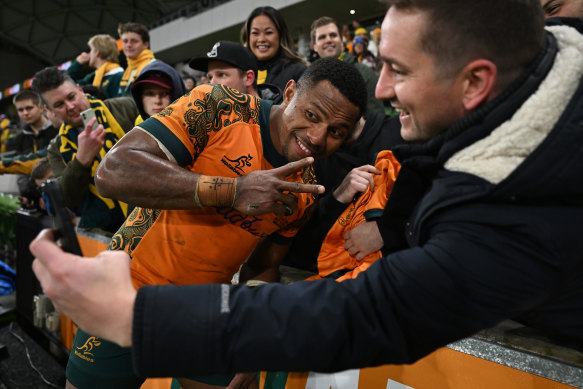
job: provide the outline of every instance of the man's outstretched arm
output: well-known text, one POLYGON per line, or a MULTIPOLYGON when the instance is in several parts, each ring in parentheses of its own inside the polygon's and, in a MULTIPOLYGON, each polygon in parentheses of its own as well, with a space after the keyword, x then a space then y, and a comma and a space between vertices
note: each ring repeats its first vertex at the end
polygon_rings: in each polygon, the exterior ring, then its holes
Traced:
MULTIPOLYGON (((286 176, 311 164, 314 159, 308 158, 293 162, 276 169, 255 171, 238 178, 226 178, 222 185, 235 185, 236 189, 232 189, 233 196, 223 198, 220 185, 207 185, 203 187, 204 183, 199 182, 200 174, 184 168, 169 160, 169 156, 162 150, 155 138, 137 127, 123 137, 107 154, 100 165, 95 178, 98 189, 102 195, 142 207, 161 209, 193 209, 202 206, 230 206, 246 214, 257 215, 272 212, 282 215, 297 208, 296 197, 282 192, 291 192, 322 193, 325 189, 319 185, 311 185, 285 181, 286 176), (205 203, 205 198, 219 201, 215 203, 209 202, 205 203), (214 196, 208 190, 215 190, 220 195, 214 196), (198 204, 196 198, 197 191, 200 199, 198 204)), ((207 177, 211 180, 223 177, 207 177)))
POLYGON ((519 242, 519 236, 504 230, 490 235, 496 246, 484 241, 484 228, 478 223, 447 223, 421 248, 408 249, 381 259, 354 280, 338 283, 334 281, 300 282, 289 286, 270 284, 253 288, 227 285, 149 286, 141 288, 136 295, 130 281, 127 257, 122 253, 105 252, 94 259, 85 259, 64 253, 52 242, 53 236, 45 231, 30 246, 36 258, 33 268, 47 294, 60 310, 85 330, 124 346, 133 345, 135 366, 140 375, 160 376, 254 371, 258 369, 306 371, 330 371, 392 363, 410 363, 442 346, 530 310, 548 297, 554 289, 540 287, 557 285, 562 273, 548 262, 550 248, 561 245, 545 246, 545 240, 537 239, 519 242))

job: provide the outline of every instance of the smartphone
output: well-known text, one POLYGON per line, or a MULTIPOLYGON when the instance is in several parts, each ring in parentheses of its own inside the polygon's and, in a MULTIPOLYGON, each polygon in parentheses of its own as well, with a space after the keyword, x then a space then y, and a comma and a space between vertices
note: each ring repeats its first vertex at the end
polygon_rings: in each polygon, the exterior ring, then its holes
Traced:
POLYGON ((42 195, 46 203, 46 209, 52 217, 54 222, 54 226, 57 231, 57 238, 63 250, 78 255, 83 255, 78 242, 73 221, 74 216, 66 206, 61 192, 59 182, 55 179, 49 179, 40 186, 42 195))
MULTIPOLYGON (((81 116, 83 121, 84 127, 85 128, 91 119, 96 117, 95 112, 93 109, 90 108, 86 110, 81 112, 81 116)), ((93 131, 99 124, 100 123, 96 120, 93 125, 92 127, 93 131)))

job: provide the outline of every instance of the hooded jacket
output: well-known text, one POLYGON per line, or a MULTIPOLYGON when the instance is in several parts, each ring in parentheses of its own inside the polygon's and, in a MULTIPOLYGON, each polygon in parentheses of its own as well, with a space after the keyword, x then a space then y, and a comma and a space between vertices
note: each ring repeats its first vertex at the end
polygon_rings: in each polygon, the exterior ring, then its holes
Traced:
POLYGON ((138 108, 139 113, 143 120, 144 120, 150 117, 144 110, 142 99, 142 92, 143 88, 139 85, 135 86, 139 81, 147 78, 148 73, 156 71, 156 72, 160 72, 168 76, 172 82, 171 101, 172 102, 185 94, 186 90, 182 79, 177 71, 171 66, 160 60, 154 60, 144 67, 138 77, 133 82, 131 89, 132 96, 138 108))

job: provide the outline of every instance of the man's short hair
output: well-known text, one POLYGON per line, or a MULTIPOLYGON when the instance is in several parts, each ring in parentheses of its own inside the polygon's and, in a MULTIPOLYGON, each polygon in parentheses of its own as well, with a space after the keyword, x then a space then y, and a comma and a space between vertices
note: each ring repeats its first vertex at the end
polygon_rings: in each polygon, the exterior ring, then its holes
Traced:
POLYGON ((489 59, 497 66, 499 74, 524 69, 535 57, 542 45, 544 34, 544 19, 540 0, 473 0, 469 1, 449 0, 383 0, 387 5, 403 11, 417 9, 428 13, 429 19, 420 35, 420 47, 435 59, 444 77, 452 77, 468 63, 479 58, 489 59))
POLYGON ((41 106, 42 102, 40 95, 36 92, 32 90, 23 90, 15 95, 13 99, 13 105, 17 102, 19 102, 27 100, 31 100, 34 105, 41 106))
POLYGON ((327 16, 324 16, 317 19, 312 22, 311 27, 310 35, 312 44, 317 42, 316 41, 316 30, 317 28, 331 24, 333 24, 336 26, 339 36, 340 34, 340 28, 337 22, 332 18, 327 16))
POLYGON ((341 61, 336 58, 325 58, 319 59, 309 66, 298 81, 297 86, 298 93, 313 86, 322 81, 328 81, 344 96, 353 104, 358 107, 361 115, 366 112, 367 96, 366 84, 361 74, 356 67, 351 64, 341 61))
POLYGON ((36 73, 33 80, 32 85, 33 89, 44 99, 43 94, 48 91, 53 90, 61 86, 64 82, 69 82, 73 85, 76 85, 75 81, 71 78, 67 71, 58 69, 58 67, 48 67, 36 73))
POLYGON ((142 41, 145 43, 150 42, 149 31, 145 25, 139 23, 131 22, 126 23, 122 24, 118 27, 118 33, 121 38, 123 33, 130 32, 136 33, 141 36, 142 41))
POLYGON ((94 36, 89 39, 88 44, 89 46, 94 48, 99 51, 99 57, 102 59, 110 62, 119 63, 119 52, 116 40, 108 34, 100 34, 94 36))

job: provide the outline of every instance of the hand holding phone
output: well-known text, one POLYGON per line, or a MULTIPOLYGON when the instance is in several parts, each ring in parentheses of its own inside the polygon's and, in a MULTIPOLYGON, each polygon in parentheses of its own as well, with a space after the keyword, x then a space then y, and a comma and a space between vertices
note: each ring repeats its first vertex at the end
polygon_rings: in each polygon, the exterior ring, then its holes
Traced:
POLYGON ((64 251, 78 255, 83 255, 77 239, 71 212, 67 209, 57 179, 49 179, 42 184, 40 188, 46 203, 47 210, 53 218, 55 228, 57 231, 58 241, 64 251))

